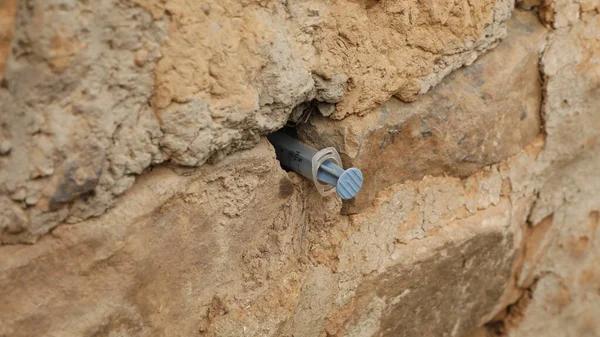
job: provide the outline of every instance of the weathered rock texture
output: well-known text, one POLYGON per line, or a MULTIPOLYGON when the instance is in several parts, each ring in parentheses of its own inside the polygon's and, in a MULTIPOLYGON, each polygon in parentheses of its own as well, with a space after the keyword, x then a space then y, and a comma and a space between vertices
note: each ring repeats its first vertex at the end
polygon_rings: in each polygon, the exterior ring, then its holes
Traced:
POLYGON ((186 166, 198 166, 229 153, 256 145, 260 135, 283 127, 294 107, 315 100, 328 104, 337 103, 335 117, 364 112, 394 95, 412 101, 418 93, 426 91, 451 71, 475 60, 479 54, 496 45, 506 33, 504 21, 511 15, 511 1, 405 2, 293 1, 168 1, 26 1, 18 1, 3 1, 0 13, 0 70, 3 80, 0 90, 0 175, 2 218, 0 222, 0 243, 34 242, 61 222, 75 223, 104 213, 147 167, 167 161, 186 166))
POLYGON ((0 247, 0 337, 9 336, 453 336, 600 336, 600 232, 600 15, 594 2, 520 1, 516 12, 511 1, 195 1, 7 1, 0 1, 0 247), (346 164, 361 167, 367 183, 356 200, 344 203, 333 197, 321 197, 307 179, 281 170, 270 144, 261 135, 282 127, 289 120, 298 125, 299 138, 320 146, 337 146, 346 164))
POLYGON ((356 212, 367 205, 378 191, 392 184, 412 180, 418 180, 427 175, 445 174, 460 177, 467 177, 482 167, 498 162, 517 153, 540 132, 540 110, 542 91, 538 68, 539 53, 544 46, 547 30, 527 13, 517 13, 509 25, 509 36, 496 50, 469 67, 461 69, 448 77, 444 82, 416 102, 411 104, 392 99, 363 118, 353 116, 338 122, 322 118, 315 118, 299 129, 302 138, 310 141, 318 147, 333 146, 341 152, 348 165, 360 167, 366 176, 364 189, 351 203, 350 212, 356 212))
POLYGON ((495 166, 466 180, 432 178, 406 185, 397 185, 383 192, 376 207, 360 216, 346 217, 338 216, 340 203, 334 198, 322 199, 304 180, 292 175, 290 179, 278 166, 271 147, 265 141, 255 149, 232 156, 217 165, 190 172, 161 168, 144 175, 118 206, 101 217, 74 225, 61 226, 33 246, 22 245, 4 246, 1 276, 2 287, 0 320, 5 322, 0 333, 9 336, 26 336, 35 331, 41 334, 91 335, 109 332, 133 335, 189 335, 199 333, 223 336, 249 335, 318 336, 323 333, 354 336, 411 334, 452 330, 461 335, 474 327, 494 308, 510 275, 516 229, 526 216, 521 207, 514 208, 501 189, 502 175, 495 166), (489 205, 473 215, 466 209, 472 205, 489 205), (446 210, 439 215, 429 211, 438 208, 446 210), (495 185, 494 193, 486 193, 489 185, 495 185), (424 313, 415 320, 415 311, 424 313), (443 312, 455 306, 452 313, 443 312))
MULTIPOLYGON (((600 234, 598 229, 600 202, 600 145, 598 141, 600 134, 600 19, 597 2, 576 3, 580 10, 568 24, 555 26, 560 27, 551 36, 541 59, 541 70, 544 77, 544 104, 542 109, 547 137, 545 148, 540 154, 537 174, 544 177, 538 180, 537 199, 529 216, 529 222, 535 234, 530 242, 523 261, 523 267, 517 278, 517 287, 529 289, 529 294, 518 302, 526 302, 518 311, 520 325, 506 323, 505 330, 513 336, 600 336, 600 322, 596 319, 600 314, 600 279, 597 274, 600 269, 600 234)), ((557 18, 570 16, 568 10, 558 1, 554 6, 557 18)))

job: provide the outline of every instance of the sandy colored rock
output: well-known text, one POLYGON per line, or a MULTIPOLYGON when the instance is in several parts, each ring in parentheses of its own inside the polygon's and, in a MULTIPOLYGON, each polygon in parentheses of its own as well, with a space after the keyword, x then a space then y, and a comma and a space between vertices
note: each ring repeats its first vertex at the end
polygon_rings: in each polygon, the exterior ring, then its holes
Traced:
POLYGON ((393 95, 405 101, 413 101, 418 94, 426 92, 452 71, 466 64, 471 64, 479 54, 493 46, 507 34, 503 23, 510 15, 513 5, 511 1, 479 2, 460 1, 456 2, 370 2, 365 5, 359 2, 334 1, 315 37, 315 46, 320 55, 315 71, 317 75, 327 78, 337 74, 343 74, 348 77, 349 93, 337 104, 334 118, 342 118, 349 114, 364 114, 367 110, 383 103, 393 95))
POLYGON ((0 138, 12 144, 10 152, 0 157, 0 193, 9 196, 26 214, 25 221, 10 233, 0 228, 1 243, 32 242, 63 221, 74 222, 102 214, 121 193, 133 183, 134 177, 151 164, 163 161, 165 157, 159 150, 157 139, 162 133, 153 111, 147 106, 154 86, 152 61, 144 67, 137 67, 132 63, 135 50, 145 47, 151 60, 159 58, 159 47, 165 36, 165 22, 155 21, 141 9, 123 2, 114 7, 117 2, 67 2, 60 4, 18 2, 12 52, 7 64, 3 85, 0 89, 0 138))
POLYGON ((560 28, 571 26, 586 16, 593 15, 600 13, 600 1, 596 0, 544 0, 539 2, 539 12, 540 20, 549 27, 560 28))
POLYGON ((359 167, 365 175, 365 184, 359 195, 350 202, 348 212, 357 212, 370 204, 378 191, 394 183, 420 179, 427 174, 466 177, 482 167, 500 161, 518 152, 540 132, 540 116, 541 84, 538 68, 538 55, 544 44, 547 32, 532 13, 517 11, 509 22, 509 37, 492 53, 486 55, 469 67, 459 70, 445 79, 443 83, 414 103, 404 103, 393 99, 363 118, 351 117, 337 123, 324 118, 314 118, 299 130, 300 135, 320 147, 333 146, 341 152, 346 165, 359 167))
MULTIPOLYGON (((75 336, 108 333, 121 333, 133 336, 160 335, 196 335, 215 298, 222 302, 222 308, 210 315, 220 315, 237 307, 244 299, 233 293, 249 295, 263 287, 252 280, 259 270, 255 268, 246 269, 243 261, 254 249, 263 249, 253 245, 237 245, 238 240, 250 243, 261 238, 277 218, 286 214, 286 209, 296 197, 294 193, 282 196, 267 192, 274 186, 292 183, 279 167, 270 146, 263 142, 259 147, 226 160, 217 166, 209 166, 201 171, 179 172, 175 169, 159 168, 146 175, 126 194, 124 202, 102 217, 73 226, 61 226, 34 246, 20 245, 1 247, 3 258, 0 263, 0 281, 3 290, 0 296, 0 336, 54 335, 75 336), (259 203, 261 212, 254 212, 259 203), (253 219, 248 212, 258 216, 253 219)), ((294 231, 299 218, 291 216, 288 231, 294 231)))
MULTIPOLYGON (((506 32, 504 23, 512 11, 511 1, 440 3, 374 3, 318 0, 302 1, 180 1, 114 0, 103 2, 60 1, 48 2, 2 1, 0 13, 0 74, 4 74, 0 92, 0 194, 8 197, 24 212, 23 223, 0 228, 0 244, 33 243, 61 222, 76 223, 105 213, 145 169, 165 162, 194 167, 217 161, 234 152, 255 146, 262 135, 283 127, 294 111, 301 117, 318 105, 323 114, 338 118, 350 114, 362 114, 394 95, 411 101, 460 66, 472 63, 480 54, 494 47, 506 32), (100 175, 87 175, 81 187, 66 188, 64 182, 77 180, 68 161, 84 156, 93 151, 96 160, 90 170, 100 175)), ((14 208, 2 202, 2 213, 14 208)))
POLYGON ((547 135, 547 147, 542 154, 543 160, 549 163, 559 162, 571 159, 583 151, 593 148, 600 134, 600 94, 599 90, 600 72, 600 15, 586 16, 571 27, 557 30, 552 35, 541 59, 542 66, 541 70, 545 79, 544 94, 546 98, 542 111, 545 121, 545 131, 547 135))
POLYGON ((0 4, 0 81, 2 80, 6 65, 7 59, 8 59, 11 47, 13 33, 14 31, 14 19, 16 11, 17 4, 17 0, 3 0, 0 4))
POLYGON ((519 6, 533 11, 512 13, 513 1, 422 2, 321 0, 248 1, 0 1, 0 76, 0 281, 0 336, 82 336, 327 337, 426 336, 476 337, 597 336, 600 295, 599 253, 600 190, 598 12, 596 1, 518 1, 519 6), (309 180, 280 168, 271 145, 261 136, 288 123, 309 123, 298 128, 301 136, 320 146, 337 145, 346 162, 365 171, 366 185, 354 204, 319 195, 309 180), (480 59, 475 60, 507 34, 507 39, 480 59))
POLYGON ((522 323, 510 332, 510 336, 537 336, 542 334, 548 336, 594 336, 600 334, 600 326, 594 318, 600 314, 600 278, 597 272, 600 261, 596 247, 600 244, 598 229, 598 211, 600 207, 600 198, 597 192, 599 187, 600 178, 598 174, 600 165, 599 148, 595 147, 594 152, 584 152, 550 179, 541 191, 540 199, 533 209, 532 214, 548 213, 548 197, 572 188, 574 181, 580 177, 586 177, 586 182, 574 183, 579 187, 578 192, 569 196, 561 203, 551 205, 552 221, 535 225, 549 227, 541 241, 543 248, 533 259, 526 261, 520 280, 522 286, 526 286, 534 280, 532 299, 525 311, 522 323))
POLYGON ((305 180, 280 170, 271 147, 264 141, 258 147, 229 157, 220 163, 200 169, 157 168, 145 175, 123 196, 124 202, 100 217, 74 225, 59 226, 33 246, 22 245, 2 246, 0 267, 2 335, 27 336, 32 334, 73 336, 85 334, 120 333, 132 336, 194 334, 205 336, 322 336, 326 331, 343 336, 374 336, 451 331, 454 337, 471 330, 493 310, 510 273, 519 221, 511 202, 497 190, 491 198, 495 201, 484 209, 467 212, 465 206, 479 203, 483 182, 501 174, 496 168, 465 180, 429 177, 418 183, 394 186, 380 195, 377 205, 360 216, 346 217, 339 214, 341 203, 334 198, 321 198, 305 180), (429 210, 448 205, 446 212, 436 215, 429 210))
POLYGON ((521 267, 515 273, 517 286, 524 292, 523 298, 507 306, 506 317, 488 324, 488 332, 498 332, 502 335, 519 337, 540 336, 597 336, 600 330, 596 319, 599 313, 600 280, 596 274, 600 262, 597 250, 599 202, 598 191, 600 160, 600 149, 597 142, 598 134, 599 102, 595 93, 600 82, 598 74, 598 15, 591 11, 582 10, 587 6, 574 2, 583 9, 573 16, 569 8, 556 4, 554 27, 563 26, 551 34, 541 60, 541 70, 544 77, 544 93, 545 101, 542 109, 546 133, 544 146, 531 170, 536 177, 528 181, 511 180, 512 186, 525 193, 536 191, 537 197, 528 217, 529 227, 524 230, 533 235, 526 235, 524 244, 525 252, 521 267), (561 20, 571 17, 568 23, 560 24, 561 20), (514 307, 518 307, 518 315, 513 315, 514 307))

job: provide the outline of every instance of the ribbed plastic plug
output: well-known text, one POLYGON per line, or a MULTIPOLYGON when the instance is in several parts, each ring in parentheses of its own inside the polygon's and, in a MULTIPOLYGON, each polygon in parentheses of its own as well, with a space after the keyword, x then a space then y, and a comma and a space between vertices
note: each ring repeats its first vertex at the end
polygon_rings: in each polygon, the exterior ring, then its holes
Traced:
POLYGON ((357 168, 349 168, 339 177, 336 186, 336 192, 341 198, 345 200, 353 198, 360 190, 362 186, 363 182, 363 176, 361 171, 357 168))

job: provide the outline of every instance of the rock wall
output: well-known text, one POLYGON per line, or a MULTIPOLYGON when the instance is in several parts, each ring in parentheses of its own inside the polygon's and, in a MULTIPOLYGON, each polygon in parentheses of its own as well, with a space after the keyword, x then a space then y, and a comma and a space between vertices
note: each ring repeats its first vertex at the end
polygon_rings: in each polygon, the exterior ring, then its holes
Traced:
POLYGON ((104 214, 146 168, 167 162, 196 168, 210 159, 215 161, 232 152, 253 147, 264 134, 283 127, 289 117, 311 112, 316 105, 338 119, 350 114, 361 114, 394 95, 408 101, 431 87, 451 71, 474 60, 506 35, 505 22, 514 6, 508 1, 485 2, 407 3, 328 1, 203 1, 191 4, 186 1, 170 1, 167 5, 157 1, 3 1, 2 22, 6 22, 0 50, 0 115, 2 128, 1 204, 0 243, 32 243, 62 222, 75 223, 104 214))
POLYGON ((0 7, 0 336, 435 336, 600 336, 600 232, 600 3, 596 1, 516 1, 496 0, 422 2, 398 0, 177 1, 127 0, 83 1, 63 0, 3 0, 0 7), (270 144, 262 137, 288 123, 296 126, 300 139, 316 146, 336 146, 346 164, 360 167, 365 175, 365 187, 355 199, 345 203, 334 197, 321 197, 308 180, 280 168, 270 144))

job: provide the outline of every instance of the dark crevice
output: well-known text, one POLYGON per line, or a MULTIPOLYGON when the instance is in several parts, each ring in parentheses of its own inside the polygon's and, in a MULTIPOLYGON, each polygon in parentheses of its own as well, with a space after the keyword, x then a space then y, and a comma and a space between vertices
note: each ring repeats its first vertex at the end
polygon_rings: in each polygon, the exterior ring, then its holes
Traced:
POLYGON ((534 285, 524 290, 521 296, 513 303, 507 306, 503 314, 503 319, 499 320, 494 320, 487 323, 483 326, 486 330, 486 335, 490 337, 501 337, 508 336, 510 331, 518 327, 523 320, 527 309, 533 297, 533 290, 534 285))

